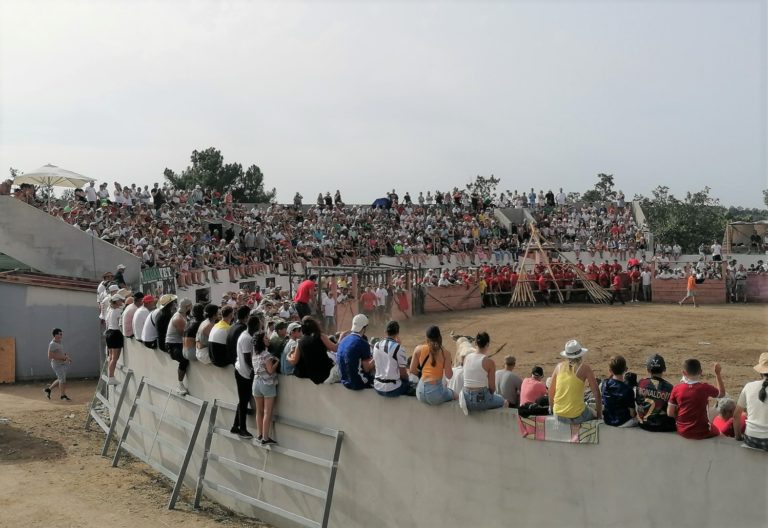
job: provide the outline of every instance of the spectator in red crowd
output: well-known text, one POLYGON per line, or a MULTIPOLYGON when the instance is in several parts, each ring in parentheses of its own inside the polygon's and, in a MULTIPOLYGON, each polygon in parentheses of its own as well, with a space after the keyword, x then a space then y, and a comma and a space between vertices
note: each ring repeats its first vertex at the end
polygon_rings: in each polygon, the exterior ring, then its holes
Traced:
POLYGON ((625 305, 625 302, 623 298, 621 277, 618 273, 613 276, 611 293, 612 295, 610 302, 612 306, 616 300, 620 300, 622 305, 625 305))
POLYGON ((309 278, 301 282, 294 297, 294 301, 297 312, 300 319, 311 314, 311 309, 309 305, 312 299, 316 287, 317 275, 313 274, 309 276, 309 278))

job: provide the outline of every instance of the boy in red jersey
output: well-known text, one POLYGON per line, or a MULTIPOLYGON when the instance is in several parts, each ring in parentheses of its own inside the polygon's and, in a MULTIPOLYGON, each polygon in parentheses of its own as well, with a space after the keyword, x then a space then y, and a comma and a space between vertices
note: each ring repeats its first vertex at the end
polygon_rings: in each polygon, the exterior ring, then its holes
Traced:
POLYGON ((721 373, 721 367, 719 363, 714 363, 713 370, 717 380, 718 388, 699 380, 702 372, 700 361, 696 359, 687 359, 683 365, 683 382, 675 386, 672 391, 667 408, 667 415, 676 419, 676 427, 679 435, 690 439, 704 439, 720 435, 719 430, 708 422, 707 408, 709 398, 721 397, 725 395, 725 388, 721 373))

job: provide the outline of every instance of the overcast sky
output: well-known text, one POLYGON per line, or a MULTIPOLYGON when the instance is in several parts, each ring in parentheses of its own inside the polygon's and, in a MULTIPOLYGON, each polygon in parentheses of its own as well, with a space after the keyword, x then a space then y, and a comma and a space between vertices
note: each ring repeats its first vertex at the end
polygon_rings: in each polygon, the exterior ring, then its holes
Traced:
POLYGON ((48 162, 101 180, 145 184, 161 181, 164 167, 183 170, 193 149, 220 148, 226 161, 260 165, 268 188, 277 187, 280 201, 289 201, 297 189, 311 202, 318 192, 341 190, 346 202, 369 202, 394 187, 401 194, 462 186, 479 174, 499 176, 501 189, 537 188, 582 192, 593 186, 598 172, 614 173, 618 188, 630 196, 667 184, 677 196, 709 185, 725 205, 762 206, 761 189, 768 187, 766 168, 765 2, 761 0, 688 1, 324 2, 23 1, 0 0, 0 177, 11 166, 28 172, 48 162))

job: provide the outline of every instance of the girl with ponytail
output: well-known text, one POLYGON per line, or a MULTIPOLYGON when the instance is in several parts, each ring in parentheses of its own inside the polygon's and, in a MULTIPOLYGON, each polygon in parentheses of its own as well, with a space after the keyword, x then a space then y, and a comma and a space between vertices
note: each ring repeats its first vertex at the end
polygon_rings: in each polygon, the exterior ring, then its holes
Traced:
POLYGON ((744 411, 747 413, 746 428, 743 434, 736 427, 735 436, 737 440, 743 439, 745 446, 768 451, 768 352, 764 352, 760 356, 758 364, 753 369, 761 375, 763 379, 747 383, 740 394, 734 414, 734 423, 738 424, 744 411))
POLYGON ((450 353, 443 346, 441 332, 437 326, 432 326, 427 329, 426 335, 427 341, 415 348, 410 366, 410 373, 420 377, 416 392, 417 399, 429 405, 437 405, 457 399, 457 395, 445 386, 443 379, 449 379, 453 377, 452 361, 450 353))

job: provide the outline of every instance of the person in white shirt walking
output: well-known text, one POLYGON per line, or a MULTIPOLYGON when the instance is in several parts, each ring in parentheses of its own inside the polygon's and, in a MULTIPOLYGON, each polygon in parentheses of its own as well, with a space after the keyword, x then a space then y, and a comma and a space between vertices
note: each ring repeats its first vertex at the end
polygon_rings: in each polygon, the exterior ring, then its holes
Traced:
POLYGON ((323 292, 322 301, 322 306, 325 330, 326 334, 333 334, 336 330, 335 316, 336 306, 336 301, 333 292, 323 292))

